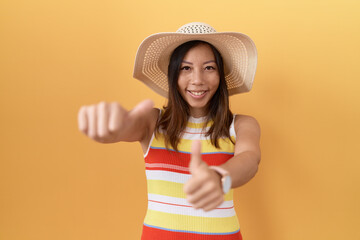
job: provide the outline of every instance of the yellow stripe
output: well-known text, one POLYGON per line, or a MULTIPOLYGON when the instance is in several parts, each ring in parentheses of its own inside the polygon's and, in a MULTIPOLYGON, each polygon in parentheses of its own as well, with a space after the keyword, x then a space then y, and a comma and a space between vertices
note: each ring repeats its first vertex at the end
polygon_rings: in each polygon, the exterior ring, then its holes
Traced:
POLYGON ((229 201, 233 200, 233 189, 232 189, 227 193, 226 193, 224 197, 224 201, 229 201))
MULTIPOLYGON (((201 147, 201 149, 202 153, 219 152, 226 152, 233 153, 234 151, 234 144, 231 143, 229 139, 219 139, 219 143, 220 149, 218 149, 214 146, 211 144, 209 140, 201 140, 202 149, 201 147)), ((179 151, 187 152, 191 152, 191 148, 192 140, 185 139, 181 139, 179 144, 178 145, 179 151)), ((158 136, 157 137, 153 139, 153 141, 151 145, 153 147, 158 147, 165 148, 164 139, 164 138, 163 134, 158 134, 158 136)), ((236 142, 235 141, 234 137, 231 137, 234 142, 236 142)), ((169 145, 170 149, 173 149, 170 147, 169 145)))
POLYGON ((149 180, 147 181, 148 193, 153 194, 163 195, 173 197, 182 198, 186 198, 186 196, 183 190, 183 188, 184 184, 160 180, 149 180))
POLYGON ((183 215, 173 214, 156 211, 152 210, 148 210, 144 222, 146 224, 155 226, 165 228, 176 230, 182 230, 199 232, 208 233, 225 233, 237 231, 239 228, 238 220, 236 215, 231 217, 219 218, 215 218, 199 217, 183 215))
MULTIPOLYGON (((188 122, 187 125, 187 127, 191 128, 202 129, 204 126, 204 122, 202 123, 198 123, 188 122)), ((211 127, 211 126, 213 123, 213 121, 211 121, 207 123, 206 126, 207 127, 211 127)))
MULTIPOLYGON (((167 196, 181 198, 186 198, 186 194, 184 193, 183 188, 184 184, 167 181, 159 180, 148 180, 147 183, 148 193, 153 194, 155 194, 167 196)), ((233 189, 231 189, 224 197, 224 201, 229 201, 233 200, 233 189)))

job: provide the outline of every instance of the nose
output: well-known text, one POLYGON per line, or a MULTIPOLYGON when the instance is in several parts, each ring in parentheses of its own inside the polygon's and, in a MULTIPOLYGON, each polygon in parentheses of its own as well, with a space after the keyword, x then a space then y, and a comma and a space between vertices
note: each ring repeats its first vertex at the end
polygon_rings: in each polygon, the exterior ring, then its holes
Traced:
POLYGON ((194 70, 192 75, 191 84, 196 85, 202 85, 203 83, 203 74, 201 70, 194 70))

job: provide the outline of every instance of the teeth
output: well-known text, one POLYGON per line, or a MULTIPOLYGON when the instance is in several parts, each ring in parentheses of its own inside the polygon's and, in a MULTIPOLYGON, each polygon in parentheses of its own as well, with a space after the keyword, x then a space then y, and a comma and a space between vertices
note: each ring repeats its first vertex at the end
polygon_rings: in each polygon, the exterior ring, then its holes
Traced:
POLYGON ((194 92, 190 91, 190 93, 196 96, 200 96, 200 95, 204 94, 205 91, 198 92, 194 92))

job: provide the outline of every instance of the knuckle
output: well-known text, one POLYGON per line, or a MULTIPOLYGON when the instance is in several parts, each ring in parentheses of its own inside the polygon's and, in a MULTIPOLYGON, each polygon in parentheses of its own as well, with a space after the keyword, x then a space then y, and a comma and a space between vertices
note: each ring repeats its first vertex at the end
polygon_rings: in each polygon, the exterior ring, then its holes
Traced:
POLYGON ((104 101, 100 101, 102 102, 98 103, 97 108, 100 109, 105 109, 107 105, 108 104, 104 101))
POLYGON ((124 125, 123 121, 119 120, 121 119, 115 118, 115 123, 110 125, 109 126, 109 131, 112 133, 119 131, 121 128, 122 130, 123 125, 124 125))
POLYGON ((109 103, 111 104, 109 105, 114 106, 120 106, 120 104, 118 102, 114 101, 109 103))
POLYGON ((124 111, 125 111, 121 106, 120 104, 116 102, 112 102, 109 106, 109 108, 112 114, 114 114, 114 116, 118 116, 116 117, 123 115, 124 111))
POLYGON ((204 186, 206 187, 204 187, 207 192, 214 192, 212 191, 216 190, 216 184, 215 186, 214 182, 210 181, 204 186))
POLYGON ((79 110, 79 115, 86 115, 86 114, 88 110, 88 106, 82 106, 79 110))
POLYGON ((117 102, 112 102, 111 101, 110 106, 113 111, 120 111, 122 109, 121 105, 117 102))
POLYGON ((87 106, 81 106, 78 113, 80 114, 78 115, 83 114, 84 114, 85 110, 86 112, 87 106))
POLYGON ((90 114, 94 114, 96 110, 95 111, 96 107, 95 105, 91 105, 87 107, 87 112, 90 114))

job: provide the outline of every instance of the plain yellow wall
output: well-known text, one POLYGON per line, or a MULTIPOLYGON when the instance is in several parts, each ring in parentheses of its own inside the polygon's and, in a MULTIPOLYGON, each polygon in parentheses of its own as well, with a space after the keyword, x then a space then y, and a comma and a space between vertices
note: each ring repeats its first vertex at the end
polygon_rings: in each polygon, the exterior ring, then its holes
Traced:
POLYGON ((262 160, 258 174, 251 182, 235 191, 236 206, 244 240, 360 239, 359 223, 360 217, 360 163, 359 158, 360 136, 360 66, 360 4, 358 0, 305 0, 299 1, 279 0, 271 1, 261 0, 243 1, 235 0, 133 1, 111 0, 95 1, 1 0, 0 5, 0 226, 0 240, 88 239, 139 239, 146 208, 146 182, 141 148, 138 143, 100 144, 88 139, 77 130, 77 112, 81 105, 97 103, 101 101, 118 101, 129 109, 145 98, 153 99, 160 108, 166 101, 131 76, 137 48, 143 39, 152 33, 174 31, 183 24, 194 21, 207 22, 219 31, 237 31, 250 35, 257 45, 259 57, 258 68, 252 92, 231 97, 231 107, 234 112, 252 115, 258 119, 262 128, 262 160))

